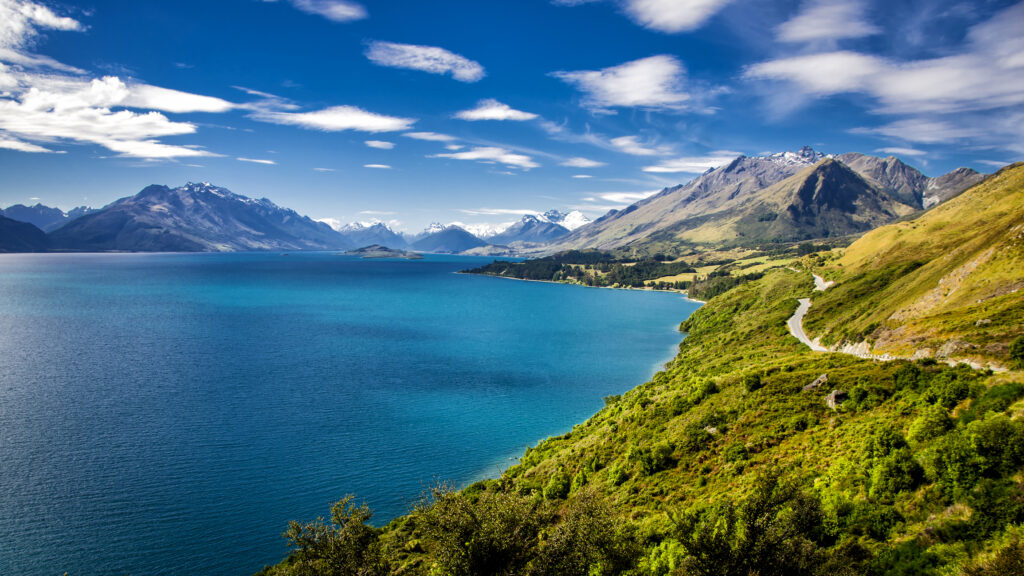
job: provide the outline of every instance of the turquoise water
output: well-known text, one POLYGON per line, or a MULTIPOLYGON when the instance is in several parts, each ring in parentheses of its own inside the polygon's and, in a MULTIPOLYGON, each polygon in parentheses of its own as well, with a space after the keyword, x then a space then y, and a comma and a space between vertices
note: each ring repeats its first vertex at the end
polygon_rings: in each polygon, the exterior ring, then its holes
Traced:
POLYGON ((602 407, 602 396, 620 393, 647 380, 674 353, 681 336, 675 329, 697 306, 675 294, 604 290, 452 274, 488 260, 433 256, 421 261, 366 260, 321 254, 2 255, 0 263, 0 574, 29 576, 63 574, 251 574, 288 552, 281 534, 290 519, 309 520, 328 513, 330 502, 352 492, 376 510, 377 524, 404 513, 425 488, 442 479, 461 484, 497 474, 530 444, 582 421, 602 407))

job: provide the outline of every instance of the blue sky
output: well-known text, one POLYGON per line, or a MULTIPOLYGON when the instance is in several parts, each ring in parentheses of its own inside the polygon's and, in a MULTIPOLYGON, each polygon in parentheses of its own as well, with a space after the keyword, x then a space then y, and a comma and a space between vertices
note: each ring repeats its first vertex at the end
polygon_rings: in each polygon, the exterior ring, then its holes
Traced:
POLYGON ((932 176, 966 165, 984 172, 1024 157, 1024 2, 821 0, 770 2, 750 0, 358 0, 93 1, 0 0, 0 205, 40 202, 65 208, 102 205, 152 184, 209 181, 248 196, 267 198, 315 218, 392 221, 400 229, 417 231, 430 222, 499 223, 551 208, 580 210, 592 217, 626 205, 662 187, 683 182, 732 157, 795 149, 807 144, 827 153, 894 154, 932 176))

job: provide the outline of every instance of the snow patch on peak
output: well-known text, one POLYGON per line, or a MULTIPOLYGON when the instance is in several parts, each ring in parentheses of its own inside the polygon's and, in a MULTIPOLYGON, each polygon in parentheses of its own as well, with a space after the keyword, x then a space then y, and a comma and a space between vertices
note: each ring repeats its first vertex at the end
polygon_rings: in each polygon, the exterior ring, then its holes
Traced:
POLYGON ((438 222, 433 222, 423 230, 423 234, 434 234, 443 231, 449 227, 445 225, 438 222))
POLYGON ((815 151, 812 147, 804 146, 798 152, 788 151, 763 156, 755 157, 756 158, 768 160, 778 165, 791 166, 809 166, 815 164, 821 160, 832 156, 815 151))

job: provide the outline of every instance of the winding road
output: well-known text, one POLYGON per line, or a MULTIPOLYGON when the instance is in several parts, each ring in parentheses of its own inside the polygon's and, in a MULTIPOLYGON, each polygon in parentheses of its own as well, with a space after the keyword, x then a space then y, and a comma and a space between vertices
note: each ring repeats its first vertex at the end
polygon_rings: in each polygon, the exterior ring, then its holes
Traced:
MULTIPOLYGON (((814 351, 821 352, 826 352, 830 350, 811 341, 802 327, 802 322, 811 305, 810 298, 802 298, 798 300, 799 306, 793 316, 788 319, 787 325, 791 334, 814 351)), ((816 282, 819 277, 816 276, 816 282)))

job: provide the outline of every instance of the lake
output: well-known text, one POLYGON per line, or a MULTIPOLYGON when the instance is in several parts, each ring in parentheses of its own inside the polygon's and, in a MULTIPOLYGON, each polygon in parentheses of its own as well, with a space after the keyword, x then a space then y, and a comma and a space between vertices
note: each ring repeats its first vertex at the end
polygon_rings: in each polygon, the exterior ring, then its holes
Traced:
POLYGON ((564 432, 602 408, 602 396, 621 393, 646 381, 673 356, 682 337, 676 327, 699 306, 677 294, 597 289, 454 274, 490 259, 432 256, 420 261, 364 260, 327 253, 83 254, 0 255, 0 574, 27 576, 63 574, 250 574, 286 556, 286 522, 328 515, 330 503, 351 492, 376 511, 376 525, 406 512, 423 491, 441 480, 463 484, 500 474, 531 443, 564 432))

